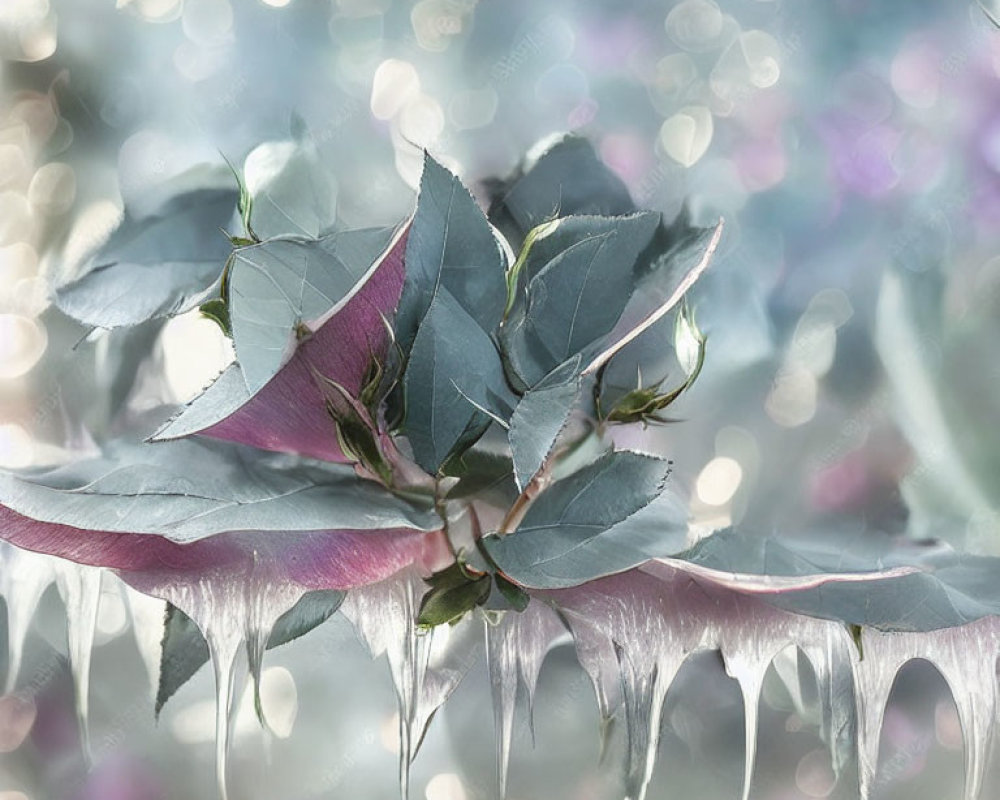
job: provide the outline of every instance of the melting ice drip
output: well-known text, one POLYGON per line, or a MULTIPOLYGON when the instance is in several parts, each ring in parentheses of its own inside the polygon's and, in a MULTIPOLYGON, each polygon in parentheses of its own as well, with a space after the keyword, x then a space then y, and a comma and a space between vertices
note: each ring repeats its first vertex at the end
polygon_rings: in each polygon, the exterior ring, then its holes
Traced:
POLYGON ((4 542, 0 542, 0 594, 4 597, 7 609, 8 641, 8 667, 3 694, 12 694, 18 685, 26 640, 34 615, 44 593, 54 581, 67 611, 67 643, 68 657, 74 683, 76 712, 83 754, 89 763, 91 753, 88 722, 90 665, 101 590, 102 570, 22 550, 4 542))
MULTIPOLYGON (((952 690, 965 740, 965 798, 975 800, 981 790, 998 709, 996 666, 1000 650, 1000 622, 995 618, 929 633, 863 632, 863 660, 844 625, 775 609, 758 598, 695 578, 683 569, 659 563, 572 589, 537 593, 525 613, 508 612, 485 626, 471 616, 457 626, 423 634, 414 623, 423 584, 416 570, 407 570, 383 582, 349 592, 342 608, 375 658, 386 654, 400 710, 400 792, 407 797, 409 769, 430 719, 481 655, 484 638, 494 703, 499 789, 505 791, 516 700, 523 686, 530 710, 545 653, 570 630, 580 663, 593 682, 605 733, 613 716, 625 718, 625 798, 643 800, 653 771, 665 697, 685 658, 701 650, 719 650, 729 675, 738 682, 745 702, 746 737, 743 797, 747 798, 754 768, 759 702, 764 676, 775 657, 793 644, 811 661, 819 690, 822 729, 837 773, 857 750, 861 797, 867 799, 873 790, 883 713, 896 675, 908 661, 921 657, 936 666, 952 690)), ((217 686, 217 773, 220 797, 226 798, 226 767, 236 667, 240 650, 246 646, 251 677, 258 680, 265 646, 275 621, 301 598, 303 589, 255 569, 244 575, 221 573, 190 581, 149 576, 131 584, 178 606, 200 627, 209 645, 217 686)), ((90 652, 101 579, 100 571, 40 556, 0 545, 0 589, 7 601, 10 649, 7 693, 15 686, 27 628, 42 593, 55 579, 69 611, 69 649, 78 697, 78 714, 85 731, 90 652)))
POLYGON ((486 624, 487 660, 491 683, 497 744, 497 773, 500 793, 503 797, 506 792, 508 767, 512 740, 514 715, 519 685, 524 687, 528 706, 529 720, 533 736, 533 706, 536 687, 543 660, 551 646, 565 634, 565 629, 553 610, 541 603, 532 602, 523 613, 506 613, 498 622, 486 624))
POLYGON ((385 581, 348 592, 341 609, 352 623, 374 658, 386 655, 397 700, 399 715, 400 758, 399 775, 401 795, 405 800, 409 792, 409 770, 433 714, 447 699, 478 658, 479 651, 474 640, 479 629, 470 618, 454 629, 421 632, 416 625, 417 610, 426 585, 415 570, 409 569, 385 581))
POLYGON ((274 577, 254 559, 252 565, 238 574, 228 569, 202 575, 196 580, 187 580, 173 572, 129 575, 129 583, 138 590, 152 594, 176 606, 196 624, 207 642, 215 678, 216 696, 216 773, 219 795, 222 800, 227 798, 227 766, 234 702, 235 680, 240 653, 245 647, 250 675, 258 693, 264 652, 272 630, 278 619, 298 602, 306 591, 303 587, 274 577))
POLYGON ((1000 650, 1000 623, 993 617, 963 626, 926 633, 885 633, 864 629, 862 659, 844 625, 779 610, 754 597, 694 579, 688 572, 663 564, 651 564, 639 571, 602 580, 574 589, 545 594, 560 609, 573 633, 580 662, 593 681, 604 720, 622 708, 626 727, 625 797, 629 800, 643 800, 653 771, 665 696, 683 661, 695 651, 719 650, 728 674, 739 683, 745 706, 745 767, 742 797, 748 798, 756 753, 759 701, 764 678, 773 659, 790 645, 798 647, 812 663, 819 689, 823 738, 830 744, 833 768, 837 774, 850 757, 856 735, 861 797, 867 800, 873 789, 882 719, 896 673, 911 659, 922 658, 939 668, 955 698, 965 741, 965 798, 975 800, 980 794, 997 711, 996 666, 1000 650))

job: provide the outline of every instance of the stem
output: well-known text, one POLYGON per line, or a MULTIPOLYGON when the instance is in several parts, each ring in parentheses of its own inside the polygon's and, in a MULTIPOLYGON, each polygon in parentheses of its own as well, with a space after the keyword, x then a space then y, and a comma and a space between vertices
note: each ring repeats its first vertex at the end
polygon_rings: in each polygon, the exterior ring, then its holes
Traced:
POLYGON ((517 528, 531 504, 547 487, 551 481, 551 473, 555 463, 572 447, 564 446, 551 452, 539 470, 527 485, 509 509, 501 523, 497 533, 502 535, 511 533, 517 528))
POLYGON ((448 548, 451 554, 457 562, 459 558, 459 554, 451 540, 447 512, 447 504, 445 498, 440 492, 440 479, 435 476, 434 483, 434 506, 435 510, 442 522, 442 528, 448 548))

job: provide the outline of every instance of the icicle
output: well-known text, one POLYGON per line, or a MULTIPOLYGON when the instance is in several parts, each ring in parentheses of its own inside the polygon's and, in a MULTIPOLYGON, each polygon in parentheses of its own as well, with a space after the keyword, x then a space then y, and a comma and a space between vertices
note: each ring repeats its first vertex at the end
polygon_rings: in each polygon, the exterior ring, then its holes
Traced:
POLYGON ((573 633, 579 659, 595 685, 603 718, 610 719, 617 704, 624 705, 626 733, 625 792, 627 800, 643 800, 655 765, 663 704, 668 690, 690 649, 683 642, 688 632, 674 624, 680 621, 670 613, 670 591, 663 591, 667 584, 646 575, 635 574, 626 577, 616 577, 572 590, 552 594, 563 611, 573 633), (613 688, 612 675, 617 675, 621 695, 613 688))
POLYGON ((155 702, 159 680, 163 623, 165 617, 166 603, 161 599, 149 596, 132 588, 128 584, 120 583, 124 591, 125 602, 137 648, 148 675, 151 695, 151 699, 155 702))
POLYGON ((501 798, 506 796, 507 777, 518 683, 515 627, 505 617, 498 624, 486 626, 487 659, 491 685, 495 732, 497 738, 496 765, 499 794, 501 798))
POLYGON ((849 640, 845 630, 827 626, 823 639, 799 643, 800 648, 812 665, 816 680, 820 704, 821 736, 830 748, 831 762, 835 775, 839 777, 840 773, 855 751, 856 713, 853 699, 854 681, 852 666, 852 650, 854 646, 849 640))
POLYGON ((626 777, 626 800, 643 800, 652 775, 659 743, 663 704, 668 690, 683 660, 683 654, 677 653, 667 659, 659 659, 649 668, 637 668, 633 661, 635 649, 618 647, 617 655, 621 672, 626 718, 627 754, 626 777))
POLYGON ((615 647, 610 637, 593 620, 564 608, 564 616, 571 629, 578 660, 592 682, 597 700, 600 717, 600 744, 599 761, 603 762, 608 751, 614 716, 622 703, 621 682, 615 647))
MULTIPOLYGON (((774 656, 790 644, 803 645, 828 641, 842 625, 781 611, 751 596, 696 579, 689 573, 659 562, 624 576, 615 576, 573 589, 547 593, 562 611, 573 632, 580 662, 592 677, 604 715, 612 712, 614 697, 608 676, 615 664, 621 681, 626 728, 626 796, 632 800, 644 799, 655 761, 663 703, 670 686, 685 658, 694 651, 720 649, 729 674, 739 682, 746 706, 746 749, 743 797, 749 796, 755 756, 759 697, 763 679, 774 656), (609 664, 608 649, 615 653, 615 661, 609 664)), ((839 680, 844 669, 835 670, 839 680)))
POLYGON ((215 742, 216 750, 215 759, 217 791, 221 800, 227 800, 227 768, 233 712, 233 700, 235 683, 236 659, 243 641, 241 632, 221 631, 210 625, 202 629, 207 641, 214 673, 215 687, 216 719, 215 742))
POLYGON ((18 548, 5 542, 0 542, 0 595, 4 596, 7 612, 8 646, 8 666, 4 694, 11 694, 15 689, 23 657, 25 642, 36 610, 43 594, 54 579, 53 566, 54 559, 18 548))
POLYGON ((867 629, 863 633, 864 659, 855 662, 856 693, 859 721, 858 730, 859 769, 861 797, 870 798, 876 774, 881 727, 886 704, 896 675, 907 662, 916 658, 926 659, 938 669, 948 684, 956 704, 964 739, 966 800, 976 800, 980 793, 991 744, 997 709, 996 665, 1000 649, 1000 622, 991 617, 959 627, 921 633, 883 633, 867 629))
POLYGON ((342 611, 352 623, 374 658, 386 653, 399 709, 400 758, 399 775, 401 797, 406 800, 409 788, 409 769, 422 733, 418 726, 423 715, 418 709, 429 654, 431 634, 419 634, 416 624, 417 607, 425 586, 415 570, 406 570, 382 582, 349 591, 342 606, 342 611))
POLYGON ((855 694, 857 710, 857 742, 860 794, 862 800, 868 800, 871 794, 877 769, 881 731, 885 708, 893 682, 900 668, 913 657, 910 646, 912 639, 905 634, 882 634, 864 629, 861 642, 865 652, 863 659, 855 661, 855 694))
POLYGON ((535 691, 543 660, 556 639, 565 634, 565 629, 550 607, 534 599, 523 612, 505 612, 497 622, 486 624, 487 657, 492 689, 497 746, 497 774, 500 797, 506 796, 507 776, 513 731, 513 721, 519 684, 524 686, 533 736, 533 708, 535 691))
POLYGON ((54 561, 56 584, 66 610, 68 655, 74 684, 76 712, 83 754, 89 765, 92 759, 89 730, 89 692, 91 660, 100 600, 103 569, 58 559, 54 561))
POLYGON ((442 706, 471 668, 483 655, 484 643, 479 621, 472 615, 467 615, 459 623, 436 629, 429 645, 430 650, 414 720, 414 729, 418 734, 413 756, 419 747, 434 712, 442 706))
POLYGON ((723 651, 727 673, 739 683, 744 701, 745 731, 745 762, 742 800, 748 800, 755 763, 758 729, 760 695, 764 678, 770 664, 770 657, 755 653, 751 651, 723 651))
POLYGON ((173 604, 190 617, 202 633, 208 645, 215 678, 216 698, 216 775, 219 797, 223 800, 227 798, 227 768, 237 660, 241 648, 247 646, 252 678, 259 681, 260 658, 252 652, 260 641, 266 643, 276 621, 299 601, 305 592, 303 587, 269 575, 254 550, 251 563, 237 569, 221 569, 192 580, 181 574, 169 571, 139 575, 133 573, 125 576, 130 584, 140 592, 152 594, 173 604))

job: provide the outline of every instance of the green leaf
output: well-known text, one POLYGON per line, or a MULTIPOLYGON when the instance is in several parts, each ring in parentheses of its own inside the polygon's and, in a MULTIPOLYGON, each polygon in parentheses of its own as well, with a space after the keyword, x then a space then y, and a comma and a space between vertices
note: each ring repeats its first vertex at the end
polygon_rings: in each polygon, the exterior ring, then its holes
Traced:
POLYGON ((155 705, 155 714, 157 719, 165 704, 210 658, 209 648, 199 629, 192 620, 172 604, 167 604, 161 647, 160 672, 155 705))
MULTIPOLYGON (((679 363, 686 377, 681 384, 666 392, 660 392, 661 383, 650 387, 641 386, 641 369, 638 378, 639 386, 626 392, 614 401, 610 411, 603 418, 612 423, 664 423, 669 421, 658 413, 671 405, 694 384, 700 374, 704 363, 706 348, 706 338, 698 328, 688 305, 684 302, 676 318, 674 328, 674 349, 679 363)), ((598 415, 602 416, 601 409, 603 389, 603 374, 602 385, 597 391, 598 415)), ((654 325, 646 335, 651 336, 657 331, 654 325)))
POLYGON ((405 414, 401 430, 409 439, 417 463, 430 474, 436 474, 445 462, 475 442, 492 421, 480 408, 503 410, 497 402, 511 395, 505 383, 499 354, 492 340, 449 292, 440 289, 424 318, 413 344, 403 381, 405 414))
POLYGON ((229 236, 234 246, 240 246, 258 243, 260 239, 254 231, 251 224, 251 219, 253 200, 245 181, 244 177, 229 160, 223 156, 238 185, 238 198, 237 209, 243 228, 244 236, 229 236))
POLYGON ((530 602, 530 595, 518 586, 512 583, 500 574, 496 574, 494 577, 495 584, 500 593, 515 611, 521 612, 525 610, 530 602))
POLYGON ((102 456, 43 471, 27 473, 0 472, 0 503, 21 515, 46 523, 63 524, 86 530, 160 535, 181 544, 230 531, 314 531, 410 528, 434 531, 441 523, 431 509, 397 497, 371 481, 359 479, 350 466, 302 462, 249 448, 206 439, 194 439, 146 445, 122 442, 112 444, 102 456))
POLYGON ((324 622, 334 614, 340 606, 347 593, 335 590, 318 590, 308 592, 288 611, 277 620, 268 640, 267 648, 272 649, 288 643, 303 636, 324 622))
POLYGON ((487 499, 494 495, 498 496, 497 505, 507 506, 515 500, 518 493, 513 476, 513 466, 511 458, 505 454, 487 452, 482 450, 470 449, 445 464, 445 474, 460 480, 447 492, 447 499, 451 500, 468 498, 487 499))
POLYGON ((491 190, 490 220, 515 241, 523 237, 535 226, 557 217, 572 215, 595 215, 612 216, 630 213, 636 208, 623 181, 602 162, 587 139, 570 135, 555 142, 538 157, 527 162, 516 176, 506 181, 494 181, 491 190))
POLYGON ((236 204, 236 193, 231 189, 206 189, 185 192, 170 198, 155 214, 139 219, 127 216, 105 245, 85 264, 83 276, 56 291, 55 303, 64 313, 86 325, 105 328, 132 326, 155 317, 165 317, 184 312, 195 306, 218 280, 231 249, 230 243, 220 230, 230 223, 236 204))
POLYGON ((200 309, 202 315, 216 323, 228 337, 232 337, 232 329, 229 315, 228 304, 222 298, 217 298, 201 304, 200 309))
POLYGON ((625 217, 571 217, 560 219, 556 228, 533 243, 523 268, 524 296, 518 298, 500 338, 512 380, 517 385, 532 387, 556 367, 591 346, 613 330, 635 289, 634 266, 639 255, 650 241, 659 223, 659 213, 646 212, 625 217))
POLYGON ((319 240, 278 239, 235 251, 228 280, 229 311, 235 352, 249 393, 253 395, 274 376, 291 355, 298 340, 295 333, 303 327, 313 332, 344 306, 364 284, 399 233, 392 228, 369 228, 331 234, 319 240))
POLYGON ((535 242, 543 238, 557 229, 560 221, 556 219, 537 225, 529 231, 514 264, 509 267, 506 275, 507 297, 504 309, 504 320, 508 317, 514 307, 520 282, 520 278, 524 267, 528 260, 535 242))
POLYGON ((406 278, 395 322, 397 338, 404 352, 408 351, 437 294, 445 290, 485 333, 492 332, 501 319, 506 298, 505 263, 500 247, 484 215, 459 179, 425 153, 424 166, 416 208, 407 241, 406 254, 406 278))
POLYGON ((419 625, 429 627, 456 622, 469 611, 485 602, 489 595, 492 582, 490 574, 473 575, 465 571, 461 564, 455 562, 443 571, 434 574, 427 581, 431 588, 422 598, 417 620, 419 625))
POLYGON ((521 398, 511 417, 509 436, 516 481, 519 489, 523 490, 539 470, 552 451, 580 397, 582 388, 581 357, 577 355, 554 370, 521 398))
POLYGON ((432 474, 478 439, 489 425, 491 416, 504 418, 514 401, 505 380, 499 354, 490 335, 500 323, 506 298, 505 260, 494 234, 478 206, 459 180, 428 155, 425 159, 417 207, 407 240, 405 282, 395 321, 396 340, 407 359, 401 388, 402 432, 409 438, 418 465, 432 474))
POLYGON ((848 624, 847 627, 851 639, 855 646, 858 653, 859 661, 864 660, 863 637, 863 629, 861 625, 853 624, 848 624))
POLYGON ((336 196, 336 179, 321 161, 314 143, 303 129, 291 140, 268 142, 257 147, 248 155, 244 163, 244 179, 247 196, 243 211, 245 229, 252 238, 264 240, 289 234, 315 238, 328 230, 335 220, 336 196))
POLYGON ((678 498, 664 491, 664 483, 670 471, 670 463, 656 457, 628 451, 612 452, 554 484, 535 500, 514 533, 502 537, 488 536, 481 541, 502 573, 521 586, 541 589, 571 586, 631 568, 651 559, 676 552, 683 547, 687 529, 686 514, 678 498))
POLYGON ((688 379, 686 385, 691 385, 697 378, 704 364, 706 338, 697 325, 689 305, 684 301, 676 318, 675 327, 674 346, 678 360, 688 379))
MULTIPOLYGON (((160 673, 154 712, 158 718, 165 704, 210 658, 209 648, 200 631, 193 621, 172 604, 167 604, 161 648, 160 673)), ((295 606, 280 617, 272 630, 267 643, 267 649, 272 649, 292 641, 306 634, 328 619, 339 607, 346 593, 332 590, 320 590, 306 593, 295 606)))
POLYGON ((675 558, 717 573, 717 581, 737 588, 762 575, 768 591, 755 593, 772 605, 797 613, 884 631, 926 631, 963 625, 980 618, 1000 614, 1000 558, 959 554, 935 542, 905 542, 870 530, 824 531, 824 537, 775 537, 761 536, 725 529, 699 541, 695 546, 675 558))

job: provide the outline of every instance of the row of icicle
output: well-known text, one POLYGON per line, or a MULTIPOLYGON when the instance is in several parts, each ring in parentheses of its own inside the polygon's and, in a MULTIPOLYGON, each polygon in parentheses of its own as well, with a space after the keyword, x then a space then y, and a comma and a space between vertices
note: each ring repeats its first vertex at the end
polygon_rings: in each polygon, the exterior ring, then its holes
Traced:
MULTIPOLYGON (((581 666, 592 679, 605 732, 613 715, 625 720, 624 798, 643 800, 653 771, 665 696, 684 660, 695 651, 719 650, 728 674, 738 682, 744 699, 746 737, 743 800, 749 795, 756 751, 758 707, 765 674, 778 653, 795 644, 811 663, 818 684, 823 733, 837 774, 856 751, 862 799, 868 799, 874 786, 883 713, 896 675, 910 659, 925 658, 941 672, 954 697, 965 742, 965 798, 977 800, 983 783, 997 712, 996 664, 1000 649, 1000 627, 995 618, 929 633, 884 633, 865 629, 860 651, 844 625, 778 610, 757 598, 697 580, 672 565, 654 563, 644 569, 572 589, 540 593, 522 614, 510 612, 485 626, 486 657, 492 688, 496 729, 499 794, 505 794, 517 696, 524 691, 529 713, 545 653, 570 630, 581 666)), ((465 625, 445 638, 418 631, 414 622, 423 584, 416 572, 404 572, 382 583, 349 592, 342 609, 374 657, 386 654, 399 708, 401 796, 407 798, 409 769, 429 720, 479 658, 481 641, 469 638, 476 626, 465 625)), ((270 628, 303 595, 303 590, 250 579, 242 585, 205 579, 159 593, 191 616, 209 643, 216 683, 218 791, 226 799, 226 764, 233 707, 235 665, 240 649, 250 642, 250 673, 257 681, 270 628)), ((85 758, 90 759, 88 720, 89 667, 101 590, 102 570, 27 552, 0 543, 0 592, 7 602, 9 661, 5 694, 15 691, 26 635, 43 592, 54 581, 67 609, 68 654, 76 693, 76 707, 85 758)), ((136 629, 162 621, 163 604, 130 592, 131 617, 136 629)), ((158 653, 143 653, 155 687, 158 653)))

